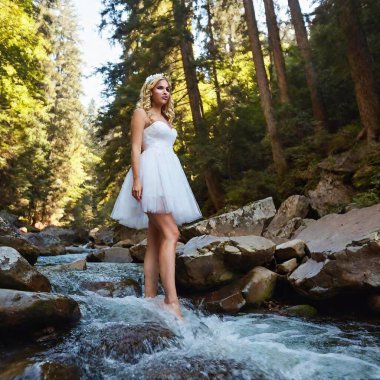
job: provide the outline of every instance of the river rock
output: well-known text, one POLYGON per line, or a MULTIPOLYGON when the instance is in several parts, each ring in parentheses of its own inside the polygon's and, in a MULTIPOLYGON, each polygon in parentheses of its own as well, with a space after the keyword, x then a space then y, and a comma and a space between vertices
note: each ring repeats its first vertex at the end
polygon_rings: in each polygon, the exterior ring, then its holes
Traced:
POLYGON ((113 297, 122 298, 128 296, 142 297, 142 290, 138 282, 133 279, 129 278, 125 278, 118 282, 106 281, 99 281, 95 282, 89 281, 84 281, 80 284, 82 288, 92 291, 102 296, 107 297, 113 297))
POLYGON ((150 323, 145 323, 133 325, 120 323, 111 323, 97 329, 96 333, 84 337, 84 343, 80 348, 80 353, 82 357, 86 357, 87 355, 105 357, 132 364, 137 363, 144 354, 151 354, 161 350, 168 346, 170 341, 174 339, 175 335, 171 330, 151 321, 150 323))
POLYGON ((106 227, 102 226, 104 227, 97 227, 93 229, 89 232, 89 237, 92 238, 95 243, 99 245, 105 245, 110 246, 114 244, 114 234, 113 229, 106 227))
POLYGON ((65 270, 86 270, 87 268, 87 261, 84 259, 80 259, 70 263, 58 265, 50 266, 49 269, 52 270, 60 271, 65 270))
POLYGON ((130 249, 130 253, 132 257, 134 262, 144 262, 145 255, 147 247, 147 239, 144 239, 144 240, 137 244, 132 246, 130 249))
POLYGON ((380 316, 380 294, 373 294, 369 296, 367 300, 368 303, 368 307, 377 314, 379 314, 380 316))
POLYGON ((281 264, 277 265, 276 270, 277 273, 282 274, 287 274, 292 272, 298 265, 296 257, 291 259, 281 264))
POLYGON ((333 212, 340 212, 344 211, 346 206, 351 202, 353 192, 352 188, 344 184, 340 176, 335 174, 325 172, 327 173, 323 173, 322 177, 316 188, 307 192, 310 199, 312 208, 318 212, 319 216, 323 216, 333 212))
POLYGON ((278 276, 277 274, 263 267, 255 267, 243 277, 230 284, 224 286, 219 289, 201 296, 194 297, 195 301, 200 304, 204 304, 209 311, 218 312, 237 313, 243 306, 248 305, 258 306, 263 302, 270 299, 273 294, 278 276))
POLYGON ((319 256, 314 253, 312 257, 304 263, 299 266, 288 278, 293 287, 302 294, 309 296, 316 299, 323 299, 351 292, 355 292, 362 291, 363 293, 369 290, 376 291, 380 291, 380 238, 379 240, 366 242, 361 245, 350 245, 337 252, 330 253, 322 252, 319 256))
MULTIPOLYGON (((218 380, 227 379, 242 380, 247 378, 244 364, 235 361, 231 359, 211 358, 199 356, 188 356, 182 357, 174 354, 170 356, 165 355, 164 360, 150 360, 145 358, 135 365, 133 369, 133 378, 140 379, 153 379, 160 380, 164 379, 187 380, 200 380, 213 379, 218 380)), ((249 377, 256 380, 268 378, 264 370, 257 368, 253 375, 251 372, 249 377)), ((274 378, 281 379, 276 374, 274 378)))
POLYGON ((0 237, 0 246, 6 246, 11 247, 17 250, 31 265, 35 264, 39 256, 39 249, 34 245, 20 236, 5 235, 0 237))
POLYGON ((0 331, 5 332, 9 330, 24 331, 47 327, 48 326, 63 327, 69 323, 75 322, 80 319, 80 311, 78 303, 73 299, 61 294, 44 293, 40 292, 39 293, 6 289, 0 289, 0 331))
POLYGON ((9 247, 0 247, 0 287, 2 288, 20 290, 24 290, 40 292, 47 292, 51 291, 51 285, 48 279, 36 269, 13 248, 9 247))
POLYGON ((217 287, 228 283, 240 277, 255 266, 265 264, 272 261, 275 249, 275 244, 267 239, 259 236, 220 237, 205 235, 204 236, 194 237, 181 248, 177 249, 176 266, 176 278, 179 285, 186 288, 192 288, 198 290, 204 290, 217 287))
POLYGON ((287 307, 281 310, 281 314, 304 317, 312 317, 316 315, 318 313, 316 308, 310 305, 304 304, 300 305, 296 305, 287 307))
POLYGON ((57 237, 44 232, 38 233, 28 233, 23 235, 25 239, 31 243, 39 249, 39 254, 47 256, 54 256, 66 253, 65 252, 65 248, 60 239, 57 237))
POLYGON ((4 371, 0 370, 0 378, 4 380, 12 379, 13 380, 24 380, 28 379, 39 380, 51 379, 68 380, 81 380, 81 369, 75 365, 52 361, 51 360, 42 362, 34 363, 30 360, 26 359, 22 359, 12 363, 4 371))
POLYGON ((234 211, 219 215, 196 223, 180 229, 181 237, 186 241, 196 236, 205 235, 205 234, 217 236, 232 236, 255 235, 261 235, 264 227, 275 214, 276 210, 272 198, 270 197, 265 199, 253 202, 245 206, 234 211))
POLYGON ((290 238, 295 230, 299 228, 302 220, 308 213, 310 205, 310 201, 307 197, 300 195, 293 195, 286 199, 281 205, 279 209, 262 236, 278 241, 290 238))
POLYGON ((120 263, 128 263, 132 262, 132 258, 130 254, 129 249, 125 248, 115 247, 108 247, 110 248, 101 249, 87 255, 86 258, 87 262, 99 262, 120 263))
POLYGON ((67 246, 78 244, 83 244, 88 242, 89 238, 89 232, 82 228, 66 228, 55 226, 48 226, 42 231, 51 236, 57 237, 60 241, 62 245, 67 246))
POLYGON ((275 256, 278 261, 281 262, 289 260, 293 258, 302 259, 308 251, 308 248, 304 241, 299 239, 295 239, 276 246, 275 256))

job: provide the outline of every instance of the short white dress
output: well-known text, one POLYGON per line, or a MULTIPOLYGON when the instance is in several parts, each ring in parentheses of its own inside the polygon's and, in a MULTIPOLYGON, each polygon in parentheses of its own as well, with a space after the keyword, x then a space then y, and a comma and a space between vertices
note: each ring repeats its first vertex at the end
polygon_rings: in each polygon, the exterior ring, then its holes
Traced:
POLYGON ((132 168, 128 171, 111 213, 111 218, 128 227, 138 229, 148 228, 148 219, 147 212, 158 213, 171 213, 177 225, 181 225, 202 218, 202 213, 191 189, 181 164, 173 149, 173 145, 177 136, 177 130, 169 126, 166 122, 158 120, 144 129, 142 145, 143 150, 140 157, 140 178, 142 185, 142 195, 139 202, 132 195, 133 175, 132 168))

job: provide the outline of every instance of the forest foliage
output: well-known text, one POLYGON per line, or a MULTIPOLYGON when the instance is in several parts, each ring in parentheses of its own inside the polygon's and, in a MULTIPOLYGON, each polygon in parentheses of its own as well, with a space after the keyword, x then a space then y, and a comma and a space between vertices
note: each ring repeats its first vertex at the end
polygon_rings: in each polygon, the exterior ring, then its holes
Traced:
POLYGON ((378 98, 380 91, 380 7, 377 0, 318 0, 312 12, 295 19, 298 0, 289 0, 290 11, 284 16, 284 3, 274 3, 284 73, 279 72, 274 34, 277 28, 268 29, 270 19, 265 14, 273 2, 256 0, 252 3, 258 22, 258 41, 252 33, 252 19, 246 18, 250 1, 228 0, 103 0, 102 26, 112 31, 111 42, 122 45, 123 53, 119 61, 99 68, 104 77, 106 104, 100 110, 84 108, 80 101, 80 54, 74 8, 70 0, 1 0, 0 47, 0 183, 0 206, 22 216, 30 223, 55 223, 91 226, 106 223, 123 180, 130 167, 130 119, 145 78, 153 73, 165 72, 172 81, 176 113, 174 125, 179 133, 175 147, 204 216, 220 213, 269 196, 273 197, 277 205, 290 194, 306 194, 317 185, 323 174, 318 164, 326 158, 344 154, 356 160, 358 169, 354 172, 341 174, 341 179, 353 192, 352 201, 363 207, 380 201, 379 105, 371 94, 378 98), (278 170, 276 154, 284 158, 287 170, 278 170), (265 83, 263 74, 266 78, 269 97, 263 102, 265 83), (306 40, 299 34, 303 26, 306 31, 306 40), (264 73, 258 70, 261 58, 264 65, 264 73), (316 98, 320 101, 320 113, 316 112, 316 98))

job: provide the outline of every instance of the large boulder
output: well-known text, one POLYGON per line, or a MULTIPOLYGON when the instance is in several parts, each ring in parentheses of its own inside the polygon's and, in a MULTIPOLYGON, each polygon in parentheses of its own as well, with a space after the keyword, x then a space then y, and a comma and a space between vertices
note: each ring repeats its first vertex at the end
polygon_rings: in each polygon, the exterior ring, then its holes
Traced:
POLYGON ((77 244, 83 244, 88 242, 89 238, 89 232, 82 228, 66 228, 55 226, 48 226, 42 231, 49 235, 54 236, 60 239, 61 244, 67 246, 77 244))
MULTIPOLYGON (((130 255, 132 256, 134 262, 136 262, 140 263, 144 262, 145 255, 147 248, 147 239, 144 239, 144 240, 134 245, 129 248, 130 255)), ((181 248, 184 244, 181 242, 177 242, 176 249, 176 250, 180 250, 181 248)), ((113 246, 113 247, 120 246, 122 245, 118 243, 113 246)), ((124 242, 126 241, 121 241, 124 242)))
POLYGON ((41 292, 47 292, 51 291, 51 285, 48 279, 40 273, 21 256, 14 248, 8 247, 0 247, 0 287, 3 288, 41 292))
POLYGON ((198 302, 204 304, 209 311, 222 312, 234 313, 239 311, 244 305, 259 306, 265 301, 269 300, 273 295, 278 277, 277 274, 263 267, 258 266, 249 271, 244 277, 215 291, 209 293, 203 296, 198 297, 198 302))
POLYGON ((263 265, 272 261, 275 249, 275 244, 267 239, 257 236, 216 237, 216 236, 205 235, 203 236, 195 237, 188 242, 182 247, 177 250, 176 267, 176 276, 178 284, 186 288, 192 288, 198 290, 203 290, 217 287, 231 282, 246 273, 255 266, 263 265))
POLYGON ((265 231, 263 235, 269 239, 279 242, 283 242, 290 238, 294 232, 296 230, 300 227, 303 218, 305 218, 309 211, 310 201, 307 197, 300 195, 293 195, 286 199, 281 205, 279 209, 265 231))
POLYGON ((353 193, 353 189, 344 183, 340 175, 328 172, 323 172, 321 179, 314 190, 309 190, 308 193, 311 203, 311 207, 316 210, 320 217, 333 212, 342 212, 351 201, 353 193))
POLYGON ((0 237, 0 246, 6 246, 11 247, 17 250, 31 265, 35 264, 39 256, 39 249, 33 244, 23 238, 22 236, 5 235, 0 237))
POLYGON ((65 248, 61 241, 59 237, 49 234, 45 232, 38 233, 26 233, 22 237, 28 241, 39 249, 39 254, 47 256, 54 256, 66 253, 65 252, 65 248))
MULTIPOLYGON (((124 244, 127 244, 127 240, 129 245, 131 246, 137 244, 147 237, 147 230, 145 229, 138 230, 130 228, 127 227, 120 224, 118 224, 114 227, 113 232, 113 240, 116 244, 121 241, 124 241, 124 244)), ((123 245, 124 248, 130 248, 127 246, 123 245)))
POLYGON ((21 331, 28 331, 49 326, 58 327, 64 327, 68 324, 76 321, 80 319, 80 311, 78 303, 73 299, 62 294, 42 293, 29 292, 23 291, 4 289, 0 289, 0 332, 21 331))
POLYGON ((114 244, 114 233, 113 229, 103 226, 101 227, 97 227, 93 229, 89 232, 89 236, 96 244, 101 245, 108 245, 110 246, 114 244))
POLYGON ((309 259, 298 267, 289 277, 290 282, 296 290, 305 295, 318 299, 328 298, 346 293, 375 292, 380 290, 380 204, 361 209, 355 209, 345 214, 337 214, 327 215, 311 224, 299 233, 298 238, 305 241, 310 251, 309 259))
POLYGON ((180 229, 182 238, 186 241, 193 237, 206 234, 216 236, 226 236, 261 235, 265 226, 266 226, 270 219, 275 215, 276 211, 272 198, 269 197, 262 200, 256 201, 234 211, 219 215, 196 223, 180 229))

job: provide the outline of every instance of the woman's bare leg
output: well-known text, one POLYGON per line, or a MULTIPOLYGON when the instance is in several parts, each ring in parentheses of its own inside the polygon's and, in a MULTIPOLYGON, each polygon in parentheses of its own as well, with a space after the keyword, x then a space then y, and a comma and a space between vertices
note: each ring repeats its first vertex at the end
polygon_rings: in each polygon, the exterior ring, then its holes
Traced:
POLYGON ((150 214, 150 219, 161 233, 161 240, 159 248, 159 268, 161 280, 165 291, 165 303, 168 304, 178 317, 182 318, 182 315, 179 306, 178 298, 175 283, 175 257, 176 245, 179 238, 179 230, 173 218, 172 214, 150 214))
POLYGON ((147 248, 144 260, 144 279, 145 277, 144 286, 144 293, 145 297, 156 297, 157 295, 158 284, 159 274, 159 261, 160 231, 158 230, 153 222, 149 221, 148 225, 147 240, 147 248))

